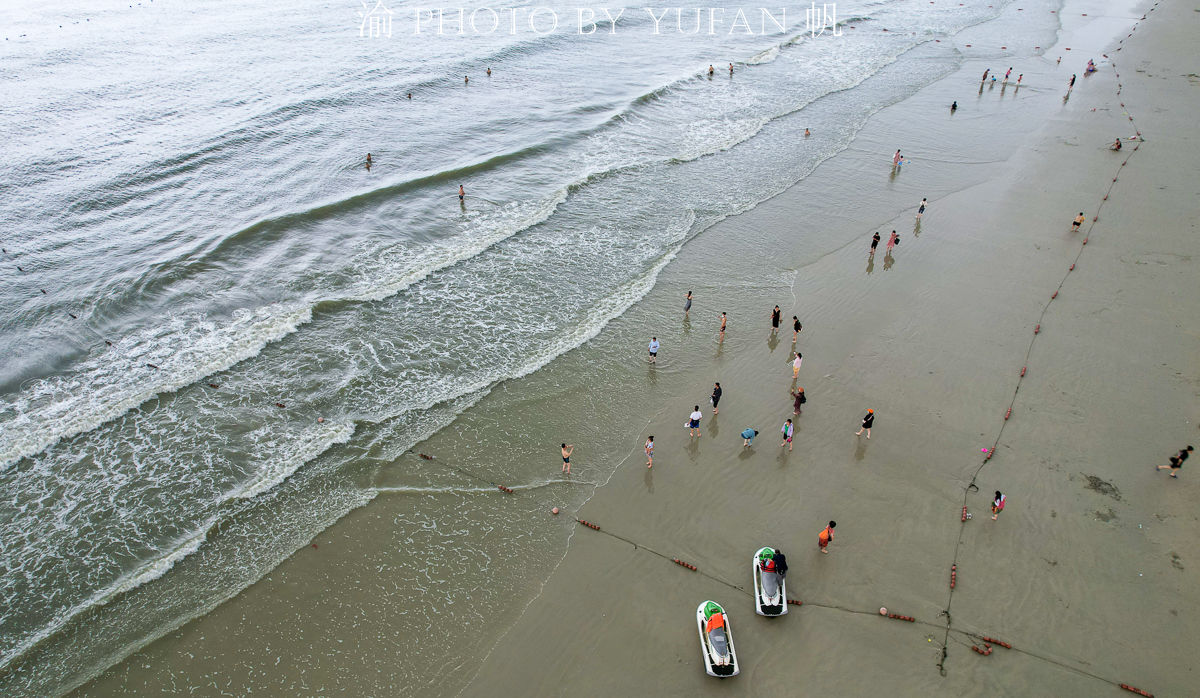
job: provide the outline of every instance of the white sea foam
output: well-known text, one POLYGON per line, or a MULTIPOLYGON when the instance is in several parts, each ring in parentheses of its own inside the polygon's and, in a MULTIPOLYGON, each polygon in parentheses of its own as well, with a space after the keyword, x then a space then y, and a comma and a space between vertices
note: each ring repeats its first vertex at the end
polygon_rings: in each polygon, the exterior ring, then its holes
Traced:
POLYGON ((250 434, 255 439, 252 456, 254 461, 261 464, 254 479, 239 486, 230 496, 243 499, 252 498, 273 488, 288 478, 300 467, 334 445, 348 442, 356 429, 353 423, 333 423, 327 422, 298 434, 288 433, 285 437, 264 441, 250 434))
POLYGON ((278 340, 312 319, 312 307, 307 305, 274 305, 239 313, 231 323, 221 327, 210 321, 176 318, 115 343, 112 348, 88 360, 74 373, 35 381, 9 402, 0 406, 0 467, 11 465, 21 458, 39 453, 60 440, 89 431, 164 392, 172 392, 259 353, 268 343, 278 340))

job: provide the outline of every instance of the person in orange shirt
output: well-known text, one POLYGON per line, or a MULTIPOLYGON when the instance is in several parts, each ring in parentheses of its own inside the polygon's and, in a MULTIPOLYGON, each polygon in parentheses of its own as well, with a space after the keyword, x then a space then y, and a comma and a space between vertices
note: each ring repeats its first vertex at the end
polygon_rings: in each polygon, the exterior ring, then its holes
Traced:
POLYGON ((830 521, 827 527, 820 532, 818 539, 819 548, 822 553, 828 553, 827 547, 833 539, 833 530, 836 526, 836 521, 830 521))

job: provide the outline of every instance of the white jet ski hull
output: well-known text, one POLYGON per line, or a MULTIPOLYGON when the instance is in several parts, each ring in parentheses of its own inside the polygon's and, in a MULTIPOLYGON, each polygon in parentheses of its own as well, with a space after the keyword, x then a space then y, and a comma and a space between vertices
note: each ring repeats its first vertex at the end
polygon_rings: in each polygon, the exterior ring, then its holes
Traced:
POLYGON ((697 607, 697 623, 703 657, 707 674, 719 678, 726 678, 737 675, 740 671, 732 636, 728 612, 725 612, 725 632, 729 651, 730 661, 729 665, 719 665, 714 662, 714 654, 705 631, 706 620, 704 614, 705 606, 711 601, 704 601, 697 607))
POLYGON ((768 617, 776 617, 787 613, 786 578, 779 577, 779 592, 778 597, 773 599, 765 596, 762 577, 763 572, 761 567, 760 556, 766 548, 762 548, 753 555, 752 562, 752 574, 755 593, 755 609, 757 614, 768 617))

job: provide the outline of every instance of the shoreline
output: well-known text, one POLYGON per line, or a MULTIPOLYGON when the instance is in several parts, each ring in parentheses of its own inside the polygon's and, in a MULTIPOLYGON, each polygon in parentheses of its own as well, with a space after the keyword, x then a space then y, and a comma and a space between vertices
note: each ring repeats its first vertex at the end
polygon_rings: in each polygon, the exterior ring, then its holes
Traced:
MULTIPOLYGON (((283 579, 299 572, 299 568, 302 564, 302 553, 297 553, 263 581, 243 593, 241 597, 230 602, 209 616, 195 620, 182 630, 172 634, 172 637, 154 643, 123 662, 118 667, 111 670, 99 679, 83 687, 77 694, 117 692, 120 684, 124 684, 127 688, 141 680, 158 681, 164 665, 171 669, 188 671, 187 662, 180 657, 186 649, 197 647, 212 647, 213 640, 203 641, 206 634, 224 636, 226 642, 235 641, 246 633, 247 626, 239 627, 236 616, 244 613, 248 608, 261 607, 264 601, 268 601, 279 609, 294 603, 319 602, 320 598, 339 586, 335 582, 328 588, 307 588, 298 590, 283 583, 274 583, 273 577, 277 576, 283 579), (144 673, 136 669, 131 665, 140 664, 139 660, 147 656, 155 658, 156 670, 144 673)), ((675 570, 664 571, 652 569, 653 565, 629 562, 624 559, 628 554, 627 549, 616 546, 605 548, 599 544, 581 537, 580 541, 571 540, 571 545, 565 557, 561 557, 554 565, 554 571, 547 582, 543 585, 544 589, 535 593, 532 597, 526 610, 508 616, 512 619, 504 622, 512 628, 504 634, 504 639, 515 633, 516 635, 538 629, 544 630, 548 617, 556 617, 555 613, 568 613, 574 610, 563 604, 575 594, 569 590, 561 588, 565 577, 581 584, 596 579, 605 579, 603 569, 590 568, 580 561, 581 557, 586 561, 589 557, 589 547, 595 546, 590 556, 596 564, 602 562, 613 564, 629 565, 650 577, 661 579, 665 583, 649 585, 653 587, 666 587, 673 583, 675 570), (580 574, 586 569, 591 574, 580 574)), ((849 268, 840 266, 844 257, 848 262, 848 257, 853 256, 857 259, 857 253, 851 255, 847 246, 853 246, 861 231, 833 251, 819 256, 817 260, 810 260, 796 267, 790 277, 786 268, 779 271, 780 277, 772 277, 777 283, 740 291, 754 297, 749 304, 753 305, 768 297, 778 298, 781 290, 790 288, 796 297, 807 299, 812 298, 822 298, 821 293, 830 294, 830 288, 817 284, 806 278, 806 270, 815 266, 819 268, 823 265, 835 264, 827 278, 835 279, 834 283, 845 283, 847 279, 851 278, 849 268), (795 282, 793 286, 789 279, 795 282)), ((516 682, 527 679, 530 671, 534 671, 546 676, 546 666, 532 660, 528 655, 536 655, 540 656, 557 654, 560 658, 549 663, 562 662, 561 657, 576 650, 569 640, 557 632, 552 632, 549 637, 536 644, 533 637, 527 637, 528 643, 522 642, 524 656, 501 659, 506 648, 501 640, 485 645, 494 648, 486 653, 491 657, 484 664, 480 675, 499 678, 516 682), (498 666, 504 669, 497 674, 495 670, 498 666), (533 667, 526 663, 533 661, 533 667)), ((619 466, 612 474, 608 481, 588 484, 598 487, 597 494, 583 508, 587 515, 581 514, 582 518, 595 517, 597 521, 604 521, 616 516, 621 520, 634 513, 630 509, 634 506, 632 499, 639 488, 653 490, 654 484, 632 484, 628 481, 637 470, 619 466), (630 502, 623 504, 611 500, 615 499, 630 498, 630 502)), ((752 332, 757 333, 757 329, 745 330, 744 323, 737 330, 739 336, 727 339, 726 350, 735 358, 729 361, 720 356, 716 357, 716 365, 731 372, 722 374, 726 376, 732 375, 733 379, 723 378, 723 384, 734 384, 745 379, 745 386, 739 388, 745 395, 747 386, 753 389, 766 386, 762 380, 754 375, 761 370, 750 364, 762 360, 761 349, 755 352, 749 343, 750 339, 743 332, 752 332)), ((759 205, 756 209, 718 224, 715 228, 728 227, 736 228, 744 232, 766 222, 777 224, 787 221, 793 216, 796 209, 795 199, 802 199, 806 194, 805 190, 812 186, 802 183, 792 188, 798 190, 794 197, 790 192, 778 196, 774 199, 759 205)), ((636 306, 649 306, 639 308, 637 312, 631 312, 631 318, 621 321, 624 326, 635 324, 649 314, 661 310, 662 299, 674 293, 681 284, 685 285, 695 283, 689 279, 680 279, 689 275, 683 263, 673 264, 664 271, 658 285, 636 306)), ((323 550, 329 547, 334 537, 343 535, 348 531, 358 531, 369 539, 380 525, 369 520, 373 518, 379 519, 380 511, 373 505, 354 511, 335 526, 317 538, 323 550)), ((828 388, 823 386, 816 391, 824 402, 822 407, 820 402, 811 403, 806 415, 834 409, 839 412, 859 409, 851 406, 845 396, 838 394, 839 390, 848 391, 852 382, 845 376, 841 376, 833 381, 836 387, 828 388)), ((834 319, 838 312, 843 312, 847 310, 846 304, 837 300, 836 295, 829 301, 829 307, 810 313, 804 318, 806 330, 805 340, 815 340, 813 333, 817 329, 817 335, 822 336, 838 323, 834 319)), ((673 365, 659 367, 659 380, 674 386, 681 385, 691 385, 703 387, 705 382, 712 374, 711 366, 677 368, 673 365), (691 374, 700 374, 693 378, 691 374)), ((650 544, 657 549, 666 549, 671 545, 678 547, 682 545, 691 557, 685 559, 694 562, 698 559, 704 558, 725 557, 728 561, 738 560, 749 555, 740 555, 740 547, 730 546, 727 555, 717 555, 696 546, 695 541, 682 543, 680 537, 662 534, 650 544)), ((813 361, 828 350, 830 355, 836 354, 837 347, 854 346, 858 340, 853 333, 843 329, 840 334, 849 336, 841 336, 835 341, 831 339, 818 342, 818 347, 821 343, 826 343, 826 350, 815 350, 810 354, 806 352, 806 358, 811 357, 805 364, 805 375, 812 376, 826 372, 822 369, 809 370, 819 366, 829 366, 827 355, 823 360, 813 361)), ((773 402, 769 408, 744 403, 743 398, 737 398, 727 392, 726 400, 723 404, 729 414, 734 405, 742 404, 734 409, 748 419, 764 421, 775 418, 773 416, 779 409, 773 402)), ((461 432, 473 422, 472 417, 467 417, 446 431, 450 433, 440 435, 431 440, 441 454, 445 449, 466 448, 462 445, 454 446, 448 442, 462 438, 461 432)), ((923 620, 932 614, 936 607, 928 605, 927 600, 914 597, 902 601, 902 606, 897 606, 899 612, 918 615, 914 608, 919 608, 923 620), (913 608, 901 607, 911 602, 913 608)), ((362 564, 353 559, 359 551, 351 549, 350 551, 338 552, 323 560, 323 564, 333 566, 362 564)), ((676 482, 672 475, 658 475, 664 471, 656 465, 654 476, 658 481, 659 490, 671 490, 677 488, 679 492, 686 491, 685 483, 676 482)), ((851 145, 851 150, 860 150, 871 135, 862 133, 869 130, 875 122, 884 118, 884 113, 899 106, 893 105, 876 114, 851 145)), ((950 501, 953 497, 955 489, 935 480, 921 483, 930 491, 937 492, 939 500, 950 501)), ((555 360, 560 366, 547 371, 551 376, 569 374, 578 367, 572 363, 579 361, 579 356, 568 359, 555 360)), ((931 234, 933 227, 931 223, 940 215, 939 210, 948 207, 935 200, 930 212, 926 218, 926 241, 937 238, 931 234)), ((902 269, 910 249, 917 249, 917 244, 923 240, 906 238, 901 250, 897 251, 897 269, 902 269)), ((662 398, 650 396, 633 408, 636 409, 648 409, 657 416, 662 414, 662 398)), ((673 420, 680 421, 675 415, 676 409, 669 412, 670 416, 651 418, 651 423, 663 433, 671 433, 665 430, 674 426, 673 420)), ((690 243, 680 255, 681 259, 686 256, 696 257, 713 252, 711 243, 706 245, 694 245, 690 243)), ((747 640, 749 619, 738 606, 735 611, 739 619, 739 647, 747 640)), ((942 582, 943 573, 939 567, 930 572, 921 575, 921 579, 929 584, 927 588, 935 589, 937 584, 942 582)), ((640 455, 639 446, 622 443, 617 447, 613 447, 605 457, 616 457, 616 454, 626 451, 626 446, 635 458, 640 455)), ((839 286, 836 290, 847 293, 856 301, 861 301, 866 298, 854 284, 839 286)), ((711 459, 698 454, 688 454, 696 467, 707 468, 713 465, 711 459)), ((526 379, 519 379, 497 389, 503 392, 515 392, 528 383, 526 379)), ((815 449, 819 455, 832 458, 836 451, 831 444, 819 444, 815 449)), ((620 629, 614 628, 610 632, 600 628, 594 631, 599 638, 598 642, 608 641, 611 635, 620 629)), ((325 685, 331 684, 338 674, 335 666, 326 666, 325 685)), ((495 683, 483 688, 477 682, 465 690, 469 694, 473 691, 497 691, 495 683)), ((818 421, 821 426, 808 426, 808 432, 831 432, 840 427, 831 427, 818 421)), ((677 438, 677 434, 659 441, 661 452, 665 452, 677 438)), ((934 513, 934 506, 927 502, 921 504, 929 517, 942 517, 942 513, 934 513)), ((736 579, 736 571, 739 567, 729 562, 729 569, 720 568, 722 573, 728 573, 730 578, 736 579)), ((766 360, 780 360, 779 372, 782 376, 784 370, 782 354, 787 352, 782 352, 774 357, 767 355, 766 360)), ((682 515, 689 524, 698 524, 695 517, 675 509, 675 515, 682 515)), ((821 170, 835 167, 829 163, 825 163, 804 181, 814 180, 821 170)), ((720 438, 726 441, 732 441, 730 434, 740 430, 726 425, 726 435, 720 438)), ((797 454, 804 442, 803 428, 797 432, 797 454)), ((719 235, 711 229, 702 233, 701 238, 715 239, 719 235)), ((919 92, 924 92, 954 77, 953 73, 950 78, 942 78, 919 92)), ((645 521, 644 526, 649 530, 662 527, 656 525, 658 521, 645 521)), ((590 435, 591 440, 600 440, 604 438, 600 429, 590 435)), ((756 504, 746 501, 739 504, 739 509, 754 508, 756 504)), ((583 676, 582 672, 593 668, 589 666, 573 670, 576 677, 583 676)), ((661 630, 669 637, 675 639, 672 628, 666 626, 661 630)), ((372 482, 373 487, 381 489, 388 487, 388 482, 372 482)), ((790 552, 799 545, 797 543, 780 544, 790 552)), ((850 536, 842 533, 837 542, 839 548, 850 536)), ((599 692, 601 686, 606 686, 601 680, 591 677, 598 682, 591 685, 599 692)), ((577 418, 575 414, 563 417, 562 422, 570 423, 577 418)), ((676 506, 681 495, 677 494, 672 501, 668 502, 668 506, 676 506)), ((938 267, 930 265, 923 270, 932 273, 937 273, 938 267)), ((893 404, 888 410, 894 414, 903 409, 893 404)), ((216 661, 220 664, 234 659, 233 655, 225 655, 226 659, 216 661)), ((878 369, 877 362, 881 357, 875 356, 871 363, 873 368, 878 369)), ((1012 250, 990 249, 988 251, 1003 254, 1012 250)), ((551 686, 546 686, 544 690, 548 692, 555 692, 560 690, 551 686)), ((610 590, 621 588, 618 584, 605 593, 609 596, 617 592, 610 590)), ((666 527, 668 533, 679 533, 678 528, 666 527)), ((773 435, 768 429, 764 429, 762 437, 769 437, 773 435)), ((602 605, 612 600, 590 602, 593 609, 598 602, 602 605)), ((653 646, 663 637, 655 636, 649 646, 653 646)), ((587 621, 582 621, 575 627, 588 627, 587 621)), ((996 385, 989 386, 995 388, 1002 387, 1003 381, 996 381, 996 385)), ((696 388, 689 388, 688 395, 696 394, 696 388)), ((579 415, 580 423, 586 422, 587 417, 579 415)), ((834 160, 844 159, 853 160, 853 158, 843 158, 840 153, 834 160)), ((655 604, 654 598, 648 598, 646 603, 655 604)), ((665 304, 673 306, 670 313, 674 313, 673 300, 665 304)), ((512 404, 519 404, 519 399, 514 397, 512 404)), ((475 422, 482 421, 486 417, 476 417, 475 422)), ((545 381, 551 379, 543 376, 537 380, 545 381)), ((503 398, 497 397, 488 399, 494 402, 503 398)), ((631 672, 630 680, 634 680, 636 672, 631 672)), ((901 359, 907 358, 907 352, 902 352, 901 359)), ((938 531, 937 535, 945 535, 947 531, 938 531)), ((707 432, 710 428, 707 423, 703 426, 707 432)), ((533 502, 537 506, 541 506, 544 502, 533 502)), ((966 424, 959 424, 959 432, 966 424)), ((318 675, 315 679, 320 683, 322 679, 318 675)), ((694 399, 689 397, 683 402, 689 402, 694 399)), ((641 679, 645 680, 646 674, 640 674, 641 679)), ((1077 96, 1084 91, 1076 89, 1077 96)), ((722 472, 722 476, 729 476, 728 472, 722 472)), ((504 413, 505 409, 492 410, 504 413)), ((999 169, 1009 169, 1000 164, 999 169)), ((634 643, 640 648, 644 646, 640 643, 634 643)), ((820 379, 812 379, 814 383, 818 383, 820 379)), ((877 553, 881 550, 877 547, 873 550, 877 553)), ((790 297, 785 295, 781 297, 785 300, 790 297)), ((765 445, 761 449, 769 452, 765 445)), ((768 438, 764 444, 771 444, 768 438)), ((955 256, 955 261, 963 261, 955 256)), ((907 570, 909 574, 917 570, 907 570)), ((694 671, 694 666, 686 671, 694 671)), ((489 409, 482 405, 481 410, 489 409)), ((585 535, 591 532, 580 531, 585 535)), ((1017 322, 1018 318, 1013 318, 1013 322, 1017 322)), ((877 412, 884 413, 878 407, 877 412)), ((958 72, 965 72, 962 67, 958 72)), ((785 311, 785 316, 792 313, 785 311)), ((794 568, 801 566, 794 563, 794 568)), ((971 62, 966 60, 964 66, 971 62)), ((879 426, 884 425, 882 419, 879 426)), ((861 222, 856 225, 861 228, 861 222)), ((909 167, 910 172, 915 168, 909 167)), ((514 686, 522 685, 517 682, 514 686)), ((1100 76, 1093 76, 1092 80, 1100 76)), ((882 277, 875 277, 876 281, 882 277)), ((789 620, 796 620, 793 616, 789 620)), ((618 581, 607 578, 613 582, 618 581)), ((713 483, 705 478, 708 483, 713 483)), ((319 626, 314 620, 314 625, 319 626)), ((911 293, 912 289, 906 289, 911 293)), ((702 391, 702 395, 708 394, 702 391)), ((780 532, 780 536, 786 535, 780 532)))

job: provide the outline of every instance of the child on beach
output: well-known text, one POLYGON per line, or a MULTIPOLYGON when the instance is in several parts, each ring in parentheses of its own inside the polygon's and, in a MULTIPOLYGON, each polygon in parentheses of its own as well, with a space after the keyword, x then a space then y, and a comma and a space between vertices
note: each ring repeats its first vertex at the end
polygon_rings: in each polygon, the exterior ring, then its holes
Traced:
POLYGON ((1171 469, 1171 477, 1177 478, 1183 462, 1188 459, 1190 453, 1194 450, 1192 446, 1188 445, 1177 453, 1169 458, 1169 464, 1157 466, 1157 469, 1171 469))
POLYGON ((748 447, 752 446, 752 442, 759 432, 753 429, 747 428, 740 433, 740 434, 744 441, 743 446, 748 447))
POLYGON ((992 520, 997 520, 998 516, 1005 506, 1006 500, 1006 496, 999 491, 995 492, 994 500, 991 506, 991 510, 993 514, 992 520))
POLYGON ((698 405, 696 405, 693 412, 690 416, 687 426, 690 430, 690 436, 695 437, 699 435, 700 422, 703 416, 698 405))
POLYGON ((873 413, 873 409, 869 409, 862 421, 862 425, 859 431, 855 435, 861 435, 864 430, 866 431, 868 441, 870 438, 870 433, 873 423, 874 416, 873 413))
POLYGON ((644 451, 648 460, 647 465, 648 468, 652 467, 652 461, 654 445, 654 436, 650 434, 644 447, 644 451))
POLYGON ((792 449, 792 444, 794 428, 793 421, 789 418, 781 428, 781 432, 784 438, 784 442, 780 446, 787 445, 790 452, 792 449))
POLYGON ((827 547, 834 537, 833 530, 836 526, 836 521, 830 521, 827 527, 820 532, 818 539, 819 548, 821 553, 828 553, 827 547))

